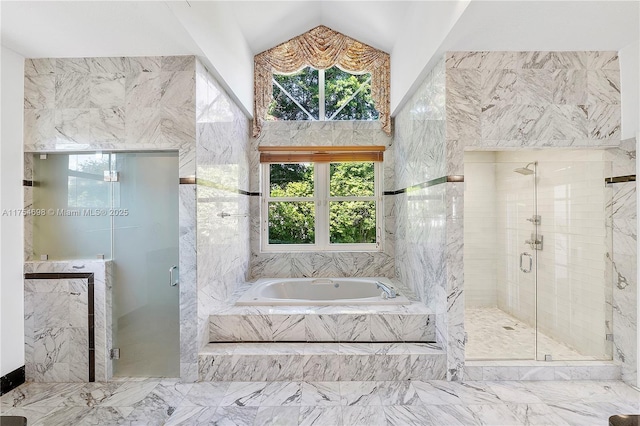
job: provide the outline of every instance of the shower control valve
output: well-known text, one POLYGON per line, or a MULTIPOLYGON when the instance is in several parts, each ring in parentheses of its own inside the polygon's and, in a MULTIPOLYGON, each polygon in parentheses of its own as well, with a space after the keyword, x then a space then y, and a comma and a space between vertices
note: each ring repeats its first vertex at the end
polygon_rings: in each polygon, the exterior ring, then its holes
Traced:
POLYGON ((529 244, 532 250, 542 250, 543 248, 543 236, 541 235, 537 235, 534 233, 532 233, 530 239, 524 241, 525 244, 529 244))
POLYGON ((541 223, 541 216, 539 215, 534 215, 530 218, 525 219, 530 222, 534 225, 540 225, 541 223))

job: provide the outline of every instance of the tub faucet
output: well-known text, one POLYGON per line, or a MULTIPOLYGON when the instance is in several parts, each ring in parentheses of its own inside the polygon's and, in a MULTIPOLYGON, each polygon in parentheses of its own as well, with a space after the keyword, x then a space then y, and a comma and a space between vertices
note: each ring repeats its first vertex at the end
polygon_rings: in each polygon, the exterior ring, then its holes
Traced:
POLYGON ((387 298, 395 298, 396 294, 395 290, 389 287, 383 283, 379 281, 376 281, 376 285, 378 289, 379 288, 383 290, 384 294, 386 294, 387 298))

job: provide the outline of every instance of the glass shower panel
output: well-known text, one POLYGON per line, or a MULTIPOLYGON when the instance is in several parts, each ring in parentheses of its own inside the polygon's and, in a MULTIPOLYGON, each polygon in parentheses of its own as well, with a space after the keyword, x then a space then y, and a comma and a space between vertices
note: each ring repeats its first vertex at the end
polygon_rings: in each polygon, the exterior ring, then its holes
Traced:
POLYGON ((497 214, 496 231, 497 254, 496 269, 497 305, 500 315, 500 326, 498 330, 502 344, 508 346, 503 355, 497 356, 512 359, 532 359, 535 355, 536 335, 535 331, 536 317, 536 293, 537 257, 538 253, 533 244, 529 243, 536 234, 536 193, 535 164, 527 165, 523 163, 496 163, 495 170, 497 214))
POLYGON ((527 163, 514 163, 496 162, 495 153, 465 153, 465 206, 464 223, 465 325, 468 337, 466 352, 467 359, 535 359, 535 319, 536 251, 527 243, 535 229, 535 165, 529 165, 529 171, 515 171, 523 168, 527 163))
POLYGON ((100 254, 109 259, 111 252, 111 219, 108 211, 111 206, 111 185, 104 180, 104 172, 110 170, 112 155, 97 153, 70 154, 33 154, 33 210, 38 213, 31 216, 34 255, 37 260, 42 255, 47 255, 50 260, 82 259, 95 258, 100 254))
POLYGON ((611 215, 611 205, 607 201, 607 189, 603 181, 610 175, 611 163, 602 161, 556 161, 552 162, 541 162, 539 168, 538 207, 541 218, 540 234, 544 236, 544 249, 539 251, 537 297, 537 326, 538 336, 537 359, 542 360, 550 356, 552 360, 609 360, 612 356, 612 343, 605 338, 611 332, 612 316, 611 298, 612 294, 612 276, 606 262, 606 255, 611 252, 612 240, 606 226, 608 219, 611 215))
MULTIPOLYGON (((120 359, 114 362, 114 376, 179 377, 179 286, 170 286, 170 269, 178 264, 178 153, 116 153, 115 158, 115 169, 118 173, 118 182, 114 184, 114 206, 121 214, 114 215, 114 246, 113 253, 115 282, 113 290, 113 325, 114 347, 120 348, 120 359)), ((174 278, 180 271, 174 270, 174 278)))

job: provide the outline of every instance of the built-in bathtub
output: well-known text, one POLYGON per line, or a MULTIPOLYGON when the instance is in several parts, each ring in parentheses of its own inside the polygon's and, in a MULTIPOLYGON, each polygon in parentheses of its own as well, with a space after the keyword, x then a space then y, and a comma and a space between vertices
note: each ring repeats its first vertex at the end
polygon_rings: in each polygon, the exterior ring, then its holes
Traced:
POLYGON ((381 283, 388 288, 398 292, 388 278, 380 277, 365 277, 361 278, 281 278, 273 279, 265 278, 257 280, 237 301, 235 305, 278 305, 282 306, 325 305, 403 305, 411 303, 409 299, 402 294, 398 294, 392 298, 377 283, 381 283))

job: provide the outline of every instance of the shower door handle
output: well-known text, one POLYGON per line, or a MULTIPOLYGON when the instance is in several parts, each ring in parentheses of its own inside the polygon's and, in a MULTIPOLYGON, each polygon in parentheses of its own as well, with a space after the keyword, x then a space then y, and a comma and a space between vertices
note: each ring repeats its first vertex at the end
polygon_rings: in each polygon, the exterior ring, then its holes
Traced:
POLYGON ((525 273, 530 273, 532 269, 532 255, 526 252, 524 252, 520 254, 520 270, 525 273), (529 261, 528 268, 528 269, 524 267, 523 262, 523 257, 527 256, 529 261))
POLYGON ((174 286, 178 285, 179 281, 180 280, 176 277, 174 280, 174 271, 178 269, 178 267, 174 265, 175 266, 170 267, 169 270, 169 278, 170 286, 174 286))

